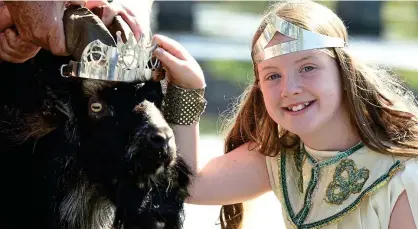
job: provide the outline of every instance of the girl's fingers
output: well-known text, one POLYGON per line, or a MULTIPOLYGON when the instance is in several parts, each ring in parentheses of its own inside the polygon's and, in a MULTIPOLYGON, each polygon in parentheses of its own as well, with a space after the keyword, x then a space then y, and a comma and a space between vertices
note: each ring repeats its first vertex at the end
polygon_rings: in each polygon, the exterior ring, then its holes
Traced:
POLYGON ((153 44, 157 44, 163 49, 167 51, 167 52, 181 60, 187 60, 191 59, 191 56, 185 48, 180 44, 176 41, 165 36, 161 35, 155 35, 153 38, 153 44))
POLYGON ((170 69, 174 70, 172 69, 178 68, 178 67, 183 65, 183 61, 179 59, 163 49, 159 47, 154 52, 154 53, 158 59, 162 62, 163 66, 170 70, 170 69))

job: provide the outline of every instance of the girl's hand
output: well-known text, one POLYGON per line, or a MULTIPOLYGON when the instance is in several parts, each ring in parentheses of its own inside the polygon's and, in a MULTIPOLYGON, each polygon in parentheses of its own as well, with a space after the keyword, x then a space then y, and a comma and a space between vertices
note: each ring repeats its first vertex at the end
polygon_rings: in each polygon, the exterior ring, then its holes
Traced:
POLYGON ((169 82, 179 87, 186 89, 200 89, 206 87, 206 85, 203 72, 200 66, 197 62, 183 46, 174 40, 162 35, 155 35, 153 38, 153 44, 158 44, 159 48, 154 51, 155 56, 160 60, 163 66, 166 70, 166 75, 169 82))

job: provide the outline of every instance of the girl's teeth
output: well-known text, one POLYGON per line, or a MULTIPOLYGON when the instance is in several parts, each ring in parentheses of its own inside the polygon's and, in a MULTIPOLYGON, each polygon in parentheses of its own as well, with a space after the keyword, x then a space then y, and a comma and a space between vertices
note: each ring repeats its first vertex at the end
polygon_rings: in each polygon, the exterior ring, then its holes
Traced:
POLYGON ((293 111, 295 112, 303 109, 310 104, 309 103, 308 101, 307 103, 296 105, 298 106, 288 107, 288 110, 293 111))
POLYGON ((292 107, 293 112, 294 111, 298 111, 304 108, 305 106, 306 105, 299 104, 299 105, 292 107))

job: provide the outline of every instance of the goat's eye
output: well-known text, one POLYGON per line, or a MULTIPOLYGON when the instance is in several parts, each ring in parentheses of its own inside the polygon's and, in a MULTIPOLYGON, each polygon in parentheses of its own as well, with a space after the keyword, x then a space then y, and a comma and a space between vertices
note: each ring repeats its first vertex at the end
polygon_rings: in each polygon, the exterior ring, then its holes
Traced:
POLYGON ((96 113, 101 112, 103 108, 102 104, 98 102, 95 102, 90 105, 91 111, 92 111, 96 113))

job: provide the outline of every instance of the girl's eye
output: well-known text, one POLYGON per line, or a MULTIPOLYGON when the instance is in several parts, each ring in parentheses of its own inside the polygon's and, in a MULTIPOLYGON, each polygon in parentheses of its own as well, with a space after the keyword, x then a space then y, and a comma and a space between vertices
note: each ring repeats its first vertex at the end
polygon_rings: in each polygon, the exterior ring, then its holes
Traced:
POLYGON ((315 67, 311 66, 307 66, 302 68, 302 72, 307 72, 311 71, 315 69, 315 67))
POLYGON ((274 80, 282 77, 278 74, 272 74, 268 76, 267 79, 268 80, 274 80))

